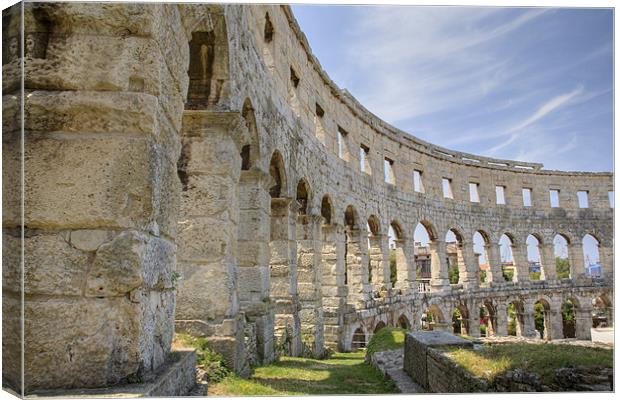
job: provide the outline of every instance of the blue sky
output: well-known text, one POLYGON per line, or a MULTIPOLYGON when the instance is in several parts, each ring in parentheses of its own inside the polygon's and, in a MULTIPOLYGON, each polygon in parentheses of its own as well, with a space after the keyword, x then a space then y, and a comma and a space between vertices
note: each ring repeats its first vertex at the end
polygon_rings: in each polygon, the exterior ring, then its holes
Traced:
POLYGON ((372 112, 395 126, 420 138, 451 149, 494 157, 544 163, 546 169, 609 171, 613 169, 613 133, 612 48, 613 16, 610 9, 555 9, 533 8, 376 6, 317 6, 295 5, 293 11, 323 67, 339 87, 345 88, 372 112))

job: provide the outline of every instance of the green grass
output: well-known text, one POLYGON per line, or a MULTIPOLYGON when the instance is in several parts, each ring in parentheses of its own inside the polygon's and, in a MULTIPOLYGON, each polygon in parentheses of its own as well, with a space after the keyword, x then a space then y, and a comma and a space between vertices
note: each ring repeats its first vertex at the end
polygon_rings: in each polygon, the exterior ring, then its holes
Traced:
POLYGON ((404 347, 404 343, 406 330, 401 328, 393 328, 387 327, 380 330, 372 336, 367 346, 367 353, 369 357, 376 352, 399 349, 404 347))
POLYGON ((243 379, 233 375, 226 377, 219 383, 210 385, 208 391, 209 396, 249 396, 282 395, 290 396, 297 395, 356 394, 372 394, 393 393, 398 392, 392 382, 386 379, 369 364, 364 363, 364 351, 352 353, 334 353, 330 359, 324 360, 318 360, 289 357, 283 357, 277 362, 256 368, 249 379, 243 379))
POLYGON ((542 383, 548 385, 553 383, 554 372, 557 368, 583 366, 613 367, 613 349, 591 348, 571 345, 553 344, 544 344, 506 344, 486 346, 479 350, 453 349, 447 350, 447 354, 459 365, 472 374, 490 382, 496 377, 510 370, 520 368, 528 372, 533 372, 541 375, 542 383))

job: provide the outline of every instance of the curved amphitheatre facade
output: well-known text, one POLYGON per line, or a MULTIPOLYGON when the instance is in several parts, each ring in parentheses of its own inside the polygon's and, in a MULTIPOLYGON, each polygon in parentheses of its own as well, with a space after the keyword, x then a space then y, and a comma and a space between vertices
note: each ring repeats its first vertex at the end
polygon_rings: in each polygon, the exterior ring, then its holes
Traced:
MULTIPOLYGON (((59 4, 38 3, 24 6, 25 214, 21 221, 19 191, 4 189, 4 237, 3 359, 6 382, 18 386, 20 334, 19 313, 24 312, 25 388, 92 387, 125 382, 158 368, 169 352, 173 329, 207 337, 240 374, 250 365, 273 361, 277 351, 321 354, 325 347, 347 351, 369 338, 378 327, 394 324, 420 330, 423 315, 432 314, 436 330, 450 327, 453 310, 459 309, 463 333, 479 336, 479 309, 486 307, 494 335, 507 335, 507 305, 515 306, 518 335, 534 337, 534 303, 544 304, 546 338, 563 338, 561 306, 568 299, 575 307, 577 338, 589 339, 594 299, 606 309, 611 324, 613 287, 613 212, 608 197, 613 188, 613 174, 549 171, 538 164, 493 159, 456 152, 420 140, 381 121, 330 80, 312 53, 288 6, 253 5, 59 4), (429 232, 430 280, 417 280, 413 232, 419 222, 429 232), (602 274, 596 278, 586 275, 581 240, 587 233, 598 240, 602 274), (570 278, 557 279, 553 241, 560 234, 568 243, 570 278), (530 234, 538 238, 542 280, 531 281, 525 241, 530 234), (510 283, 503 278, 499 241, 504 234, 510 238, 515 275, 510 283), (459 283, 449 284, 446 234, 455 233, 459 283), (486 282, 481 283, 472 236, 481 233, 489 266, 486 282), (20 228, 24 224, 24 307, 20 306, 20 228), (388 229, 395 233, 396 277, 390 278, 388 229), (587 191, 589 208, 578 208, 577 191, 587 191), (549 190, 559 190, 559 207, 550 207, 549 190), (443 196, 442 178, 450 180, 452 199, 443 196), (496 185, 504 188, 505 204, 496 204, 496 185), (470 202, 470 183, 476 184, 480 202, 470 202), (414 188, 414 171, 420 172, 424 191, 414 188), (531 190, 531 206, 523 206, 522 189, 531 190)), ((18 8, 3 14, 5 45, 3 101, 4 182, 19 182, 20 161, 18 8)))

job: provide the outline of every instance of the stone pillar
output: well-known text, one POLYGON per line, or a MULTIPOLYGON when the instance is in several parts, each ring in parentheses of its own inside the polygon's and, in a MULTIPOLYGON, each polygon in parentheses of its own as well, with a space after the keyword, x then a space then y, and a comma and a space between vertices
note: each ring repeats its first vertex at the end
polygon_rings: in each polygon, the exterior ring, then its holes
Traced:
POLYGON ((380 293, 390 289, 391 287, 389 262, 388 243, 388 239, 387 235, 371 235, 369 238, 370 245, 369 250, 369 257, 372 274, 372 280, 371 284, 374 292, 380 293))
POLYGON ((508 320, 506 307, 503 305, 496 307, 496 316, 495 320, 496 320, 495 324, 493 327, 494 331, 494 335, 499 336, 508 336, 508 320))
POLYGON ((368 280, 368 270, 367 253, 365 249, 367 241, 361 237, 363 231, 366 238, 366 232, 356 228, 348 228, 346 232, 347 235, 346 250, 347 285, 348 289, 348 302, 352 304, 357 304, 362 303, 370 298, 371 289, 368 280))
POLYGON ((511 248, 512 248, 513 261, 515 265, 516 280, 520 283, 530 282, 529 268, 529 264, 527 258, 527 248, 525 244, 518 243, 520 244, 513 244, 511 248))
POLYGON ((263 363, 270 363, 275 359, 274 326, 273 310, 269 300, 270 284, 270 255, 269 240, 271 219, 270 215, 271 199, 268 192, 268 188, 271 182, 270 174, 257 170, 242 170, 240 174, 239 193, 239 220, 238 239, 236 252, 237 262, 238 291, 240 310, 244 312, 249 323, 255 325, 257 352, 258 362, 263 363))
POLYGON ((341 332, 343 324, 341 311, 346 301, 346 287, 344 284, 344 254, 343 227, 340 225, 330 225, 322 224, 322 230, 323 242, 322 249, 322 298, 324 329, 324 342, 325 346, 333 350, 339 350, 339 341, 342 336, 341 332))
POLYGON ((550 340, 564 339, 563 328, 563 320, 561 310, 561 305, 551 304, 551 310, 545 312, 545 329, 547 332, 545 336, 550 340))
POLYGON ((575 338, 583 340, 591 340, 592 316, 592 307, 583 305, 578 308, 574 308, 575 318, 575 338))
POLYGON ((556 266, 554 250, 554 246, 552 242, 551 244, 540 244, 541 268, 541 280, 552 281, 557 280, 556 266))
POLYGON ((568 244, 568 251, 570 270, 570 277, 572 281, 575 281, 586 276, 585 266, 583 252, 583 247, 582 243, 578 242, 572 242, 568 244))
POLYGON ((462 263, 465 266, 459 268, 460 275, 464 269, 465 275, 460 281, 463 285, 463 289, 475 289, 479 287, 479 265, 473 249, 473 243, 465 242, 458 244, 459 252, 459 267, 462 263))
POLYGON ((305 345, 311 345, 314 356, 320 356, 323 351, 323 314, 321 300, 321 294, 322 276, 321 267, 322 249, 320 237, 321 233, 321 226, 323 218, 319 215, 299 215, 297 222, 297 265, 298 297, 301 308, 300 313, 302 340, 305 345))
POLYGON ((446 242, 438 240, 434 240, 429 243, 429 249, 431 257, 431 290, 436 292, 445 290, 449 288, 449 282, 446 255, 446 242))
POLYGON ((479 310, 474 307, 474 309, 469 311, 468 326, 468 335, 472 337, 476 337, 476 338, 481 336, 480 331, 480 325, 479 310))
POLYGON ((613 284, 613 247, 605 245, 605 246, 601 244, 599 247, 599 263, 600 261, 602 275, 604 279, 613 284))
POLYGON ((535 328, 534 309, 533 304, 527 303, 523 303, 523 312, 520 314, 517 306, 517 318, 522 321, 521 332, 521 336, 529 338, 537 338, 539 337, 538 333, 535 328))
POLYGON ((174 327, 176 273, 177 224, 180 187, 177 173, 183 100, 188 62, 187 39, 183 29, 161 29, 156 24, 166 14, 172 26, 183 26, 179 15, 165 9, 172 5, 84 4, 22 2, 3 12, 3 252, 3 383, 20 392, 23 384, 26 394, 36 389, 108 387, 127 380, 137 381, 158 370, 169 355, 174 327), (160 51, 164 38, 171 47, 180 47, 173 60, 163 58, 160 51), (110 34, 121 31, 132 25, 131 38, 110 34), (25 76, 25 93, 23 98, 21 79, 25 76), (23 99, 25 114, 21 114, 23 99))
POLYGON ((502 271, 501 259, 500 250, 500 245, 497 243, 489 243, 484 246, 490 270, 490 276, 487 277, 489 281, 493 283, 493 285, 502 285, 505 281, 502 271))
POLYGON ((416 270, 414 258, 414 249, 412 241, 408 239, 395 239, 397 275, 397 280, 395 288, 401 290, 403 294, 409 294, 417 290, 416 277, 416 270))
POLYGON ((275 334, 279 341, 287 341, 289 354, 299 354, 301 348, 300 323, 298 317, 296 262, 296 244, 294 238, 294 231, 295 225, 291 223, 291 219, 295 218, 296 207, 292 205, 292 198, 271 198, 271 235, 270 248, 271 254, 270 263, 271 297, 275 304, 275 334))

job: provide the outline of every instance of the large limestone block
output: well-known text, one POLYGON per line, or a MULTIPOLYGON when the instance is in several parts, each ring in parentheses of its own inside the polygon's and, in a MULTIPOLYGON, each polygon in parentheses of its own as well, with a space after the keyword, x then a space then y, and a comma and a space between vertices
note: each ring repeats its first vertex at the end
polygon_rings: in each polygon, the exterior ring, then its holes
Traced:
POLYGON ((196 320, 209 321, 232 313, 235 301, 233 292, 234 288, 234 280, 232 266, 222 262, 206 264, 179 262, 176 267, 181 276, 181 280, 178 286, 176 320, 196 320))
POLYGON ((184 261, 201 262, 205 263, 214 262, 222 259, 232 254, 234 246, 235 232, 235 226, 226 219, 202 218, 196 218, 194 219, 184 219, 179 222, 177 242, 178 248, 178 259, 184 261))
POLYGON ((27 388, 91 387, 115 384, 124 378, 138 379, 143 372, 144 357, 151 358, 142 352, 140 338, 142 331, 140 316, 140 305, 132 303, 125 297, 118 298, 88 299, 67 298, 63 299, 43 299, 39 301, 29 300, 25 305, 25 379, 27 388))
POLYGON ((229 210, 232 214, 231 206, 234 202, 235 192, 235 184, 234 180, 227 176, 213 175, 193 175, 188 177, 186 185, 181 193, 181 208, 183 211, 183 216, 188 218, 206 216, 213 216, 229 210))
MULTIPOLYGON (((83 284, 89 265, 89 254, 72 246, 62 233, 54 234, 34 233, 36 234, 26 236, 24 242, 24 293, 31 295, 60 295, 81 296, 83 288, 83 284)), ((5 233, 3 237, 3 289, 6 293, 10 291, 19 294, 21 277, 21 239, 19 235, 12 235, 5 233)))
POLYGON ((153 213, 152 204, 150 161, 150 145, 146 139, 117 137, 113 138, 60 140, 39 137, 27 139, 25 164, 26 174, 26 222, 30 228, 98 228, 102 226, 109 227, 145 227, 149 222, 153 213))
POLYGON ((270 251, 268 243, 265 241, 260 242, 254 241, 245 241, 239 240, 236 251, 236 257, 237 261, 240 266, 266 265, 269 263, 270 251))
MULTIPOLYGON (((21 362, 22 352, 21 308, 22 304, 20 296, 5 290, 2 296, 2 373, 3 385, 17 390, 21 390, 22 374, 21 362)), ((13 283, 19 285, 19 281, 13 283)), ((3 257, 5 250, 3 247, 3 257)))
POLYGON ((30 132, 67 132, 129 134, 140 135, 155 135, 158 131, 157 115, 158 109, 158 102, 157 97, 147 94, 104 91, 34 91, 27 94, 25 102, 25 129, 30 132))
MULTIPOLYGON (((217 134, 211 136, 193 137, 184 139, 183 148, 183 155, 186 166, 186 172, 193 174, 218 175, 229 176, 238 182, 241 165, 241 158, 236 145, 230 138, 230 133, 223 130, 217 134)), ((199 133, 184 125, 183 130, 185 136, 192 136, 199 133)))

